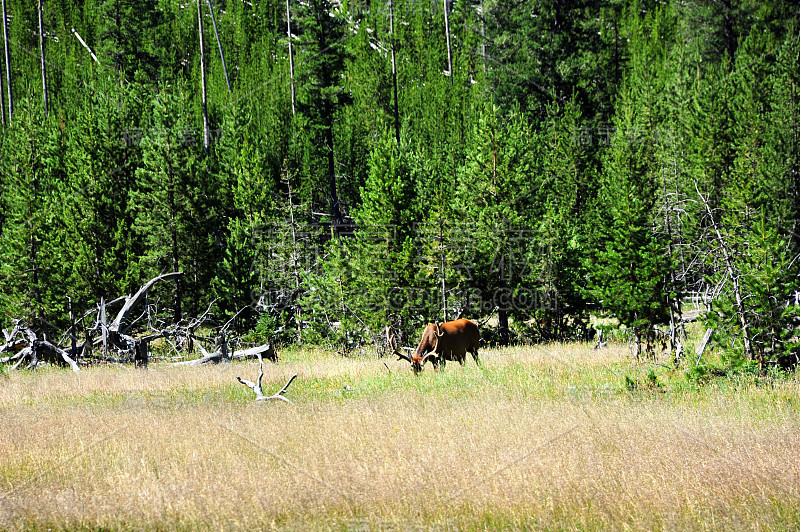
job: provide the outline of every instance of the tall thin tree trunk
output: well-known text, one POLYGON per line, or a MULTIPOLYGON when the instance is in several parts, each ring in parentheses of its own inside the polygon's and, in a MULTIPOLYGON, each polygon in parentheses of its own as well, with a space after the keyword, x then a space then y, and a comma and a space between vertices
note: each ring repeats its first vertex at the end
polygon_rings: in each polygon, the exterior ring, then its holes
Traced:
POLYGON ((341 212, 337 190, 337 181, 335 171, 335 160, 333 130, 333 120, 330 102, 326 102, 325 108, 326 118, 326 123, 325 132, 328 164, 329 182, 331 201, 331 215, 335 225, 341 225, 343 222, 343 216, 341 212))
POLYGON ((41 67, 43 90, 43 101, 46 117, 49 113, 48 96, 46 68, 43 32, 43 0, 39 0, 38 5, 38 14, 39 36, 41 67))
POLYGON ((302 345, 302 334, 301 309, 298 300, 300 289, 300 278, 297 259, 298 255, 296 232, 293 204, 291 181, 287 171, 287 181, 289 205, 291 229, 292 231, 292 261, 295 285, 295 296, 294 301, 295 319, 297 327, 297 341, 298 345, 302 345))
POLYGON ((2 17, 4 40, 4 49, 6 72, 7 91, 8 103, 8 118, 9 124, 13 119, 13 108, 12 85, 8 32, 6 6, 6 1, 2 0, 2 17))
POLYGON ((207 4, 211 15, 212 21, 220 55, 228 91, 230 93, 232 92, 231 88, 227 69, 223 50, 220 38, 214 13, 213 5, 211 0, 207 0, 207 4))
POLYGON ((484 4, 483 0, 480 1, 481 22, 481 56, 483 73, 486 74, 486 57, 485 24, 485 17, 484 4))
MULTIPOLYGON (((171 253, 173 271, 179 271, 179 252, 177 231, 174 227, 175 209, 173 193, 170 191, 170 202, 172 209, 173 227, 171 237, 172 252, 171 253)), ((175 284, 173 294, 173 303, 174 307, 173 312, 175 324, 182 320, 182 296, 181 275, 175 278, 175 284)))
POLYGON ((288 50, 289 57, 290 77, 291 103, 293 117, 296 113, 295 106, 295 95, 294 74, 293 51, 292 45, 291 24, 289 0, 286 0, 287 28, 288 50))
POLYGON ((2 60, 0 60, 0 119, 4 127, 6 123, 5 101, 4 94, 4 84, 2 70, 2 60))
POLYGON ((390 0, 389 3, 390 25, 391 41, 391 60, 393 84, 394 106, 394 120, 396 141, 399 147, 400 141, 400 132, 399 109, 398 95, 397 76, 395 54, 395 41, 393 17, 393 7, 392 0, 390 0))
POLYGON ((204 45, 201 0, 197 0, 198 27, 200 47, 200 59, 201 81, 202 92, 201 92, 203 116, 204 142, 204 147, 206 155, 208 155, 209 149, 209 128, 208 119, 207 98, 205 72, 205 66, 204 45))
POLYGON ((447 0, 443 0, 444 15, 445 21, 445 27, 447 48, 448 62, 448 75, 450 78, 451 85, 453 82, 453 70, 452 63, 451 42, 450 37, 449 18, 448 11, 447 0))

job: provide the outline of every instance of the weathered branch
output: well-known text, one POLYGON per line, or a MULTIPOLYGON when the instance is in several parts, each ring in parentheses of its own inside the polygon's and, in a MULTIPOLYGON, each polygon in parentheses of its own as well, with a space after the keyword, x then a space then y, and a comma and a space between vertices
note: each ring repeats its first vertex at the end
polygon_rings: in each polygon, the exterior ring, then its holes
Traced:
POLYGON ((191 339, 195 345, 199 348, 204 357, 209 357, 210 355, 207 351, 198 340, 198 339, 193 336, 192 335, 191 339))
POLYGON ((221 329, 221 331, 225 331, 236 318, 240 314, 246 309, 249 308, 249 305, 243 307, 238 311, 225 323, 221 329))
POLYGON ((259 375, 256 383, 245 380, 237 376, 237 380, 251 389, 256 395, 256 401, 279 400, 292 404, 292 402, 284 396, 290 385, 298 375, 294 374, 281 389, 276 394, 269 396, 264 395, 262 386, 263 372, 263 358, 259 354, 259 375))
POLYGON ((199 317, 195 319, 190 321, 188 328, 194 329, 201 325, 205 320, 206 316, 210 313, 212 306, 217 302, 219 298, 215 298, 209 305, 204 313, 199 317))
POLYGON ((29 367, 36 367, 41 360, 62 365, 69 365, 75 373, 79 371, 78 364, 71 358, 67 352, 45 339, 39 340, 36 334, 32 329, 17 322, 11 334, 4 331, 7 341, 0 352, 10 349, 22 349, 14 355, 0 359, 0 363, 7 363, 16 361, 12 370, 20 366, 25 359, 30 359, 29 367), (19 334, 25 337, 17 341, 13 340, 19 334), (12 340, 13 344, 9 345, 12 340))
POLYGON ((705 351, 713 333, 714 328, 708 328, 705 333, 703 338, 701 342, 698 346, 696 350, 697 358, 696 364, 699 364, 700 359, 705 351))
POLYGON ((46 340, 41 340, 34 343, 34 350, 36 353, 37 358, 45 358, 52 362, 68 364, 74 372, 78 372, 79 368, 76 362, 65 351, 46 340))
POLYGON ((126 298, 126 301, 114 320, 108 328, 125 334, 130 325, 124 326, 130 312, 148 292, 151 287, 159 281, 166 280, 182 275, 184 273, 179 271, 161 275, 152 279, 142 286, 136 294, 131 297, 126 298))

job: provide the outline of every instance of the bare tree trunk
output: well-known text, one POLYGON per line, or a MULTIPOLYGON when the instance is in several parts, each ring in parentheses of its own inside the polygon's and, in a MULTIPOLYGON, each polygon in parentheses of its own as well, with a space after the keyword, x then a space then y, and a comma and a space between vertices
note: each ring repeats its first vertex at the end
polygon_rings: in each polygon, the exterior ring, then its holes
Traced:
POLYGON ((213 5, 211 0, 207 0, 207 4, 210 12, 217 42, 222 64, 228 91, 230 93, 232 92, 231 88, 227 69, 223 50, 220 38, 214 13, 213 5))
POLYGON ((295 95, 294 74, 293 51, 292 45, 291 24, 289 4, 289 0, 286 0, 287 28, 288 50, 289 56, 290 78, 291 99, 292 111, 293 117, 295 114, 295 95))
POLYGON ((483 0, 480 1, 481 22, 481 56, 483 73, 486 74, 486 55, 485 32, 485 9, 483 0))
POLYGON ((8 122, 11 123, 13 116, 13 108, 12 85, 10 58, 8 34, 7 21, 6 4, 5 0, 2 0, 2 17, 4 40, 4 49, 6 74, 8 105, 8 122))
POLYGON ((42 79, 43 87, 43 100, 45 112, 45 116, 47 117, 49 113, 46 67, 45 56, 43 32, 43 0, 39 0, 38 5, 38 15, 39 37, 42 79))
POLYGON ((81 44, 90 54, 90 55, 94 61, 98 64, 99 64, 99 60, 98 59, 92 50, 88 45, 82 38, 74 28, 71 28, 72 33, 74 34, 81 44))
POLYGON ((201 86, 202 90, 201 94, 202 100, 203 119, 204 141, 204 147, 206 155, 208 155, 209 149, 209 130, 208 119, 207 98, 205 72, 205 65, 204 44, 201 0, 197 0, 198 28, 199 33, 200 53, 201 86))
POLYGON ((399 109, 398 94, 396 65, 395 54, 395 41, 393 17, 393 4, 391 0, 389 2, 390 27, 391 39, 391 60, 393 84, 394 106, 394 120, 396 141, 399 147, 400 141, 400 132, 399 109))
POLYGON ((450 78, 451 85, 453 82, 453 72, 452 63, 451 42, 450 37, 449 18, 448 11, 447 0, 443 0, 444 15, 445 21, 446 42, 447 46, 448 64, 448 75, 450 78))
POLYGON ((707 328, 707 329, 701 342, 697 347, 696 350, 697 357, 696 364, 699 364, 700 360, 710 340, 713 333, 714 328, 707 328))
POLYGON ((4 127, 6 123, 5 100, 3 96, 4 92, 4 85, 2 71, 2 61, 0 61, 0 119, 4 127))
POLYGON ((327 154, 329 181, 329 185, 331 201, 331 215, 334 226, 343 225, 344 219, 341 212, 337 189, 337 180, 335 172, 335 158, 333 128, 333 110, 330 102, 326 98, 325 107, 325 134, 327 154))

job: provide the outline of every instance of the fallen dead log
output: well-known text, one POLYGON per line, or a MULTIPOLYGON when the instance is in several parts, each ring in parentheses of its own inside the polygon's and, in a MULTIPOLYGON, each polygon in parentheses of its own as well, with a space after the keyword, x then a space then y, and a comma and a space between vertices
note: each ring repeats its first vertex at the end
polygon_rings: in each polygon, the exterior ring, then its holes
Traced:
POLYGON ((79 370, 78 364, 62 349, 46 340, 41 340, 34 342, 33 348, 34 356, 40 360, 44 360, 52 363, 61 364, 68 364, 74 372, 78 372, 79 370))
POLYGON ((278 362, 278 358, 273 346, 271 344, 267 344, 242 350, 238 350, 228 355, 227 350, 217 349, 213 352, 209 354, 197 341, 196 343, 204 355, 202 358, 193 360, 176 362, 172 365, 181 365, 192 366, 208 364, 218 364, 224 362, 229 362, 234 359, 246 359, 258 357, 260 359, 264 357, 274 362, 278 362))
POLYGON ((75 373, 79 371, 79 365, 64 350, 48 341, 46 337, 40 340, 35 332, 30 328, 23 325, 18 321, 12 333, 5 332, 7 341, 5 345, 0 348, 0 353, 12 350, 19 349, 16 354, 0 359, 0 363, 6 363, 15 362, 11 369, 13 370, 21 366, 23 362, 29 361, 27 368, 34 368, 45 362, 64 366, 69 365, 75 373), (18 334, 23 336, 18 340, 14 339, 18 334))

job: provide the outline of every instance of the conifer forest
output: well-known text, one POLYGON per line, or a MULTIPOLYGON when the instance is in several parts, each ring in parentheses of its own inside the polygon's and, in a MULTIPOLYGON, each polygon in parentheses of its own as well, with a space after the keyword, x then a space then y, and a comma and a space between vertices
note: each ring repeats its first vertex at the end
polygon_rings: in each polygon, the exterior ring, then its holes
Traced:
POLYGON ((237 334, 288 344, 318 344, 344 352, 378 343, 391 325, 409 346, 426 323, 466 317, 482 323, 483 340, 500 343, 584 340, 598 328, 597 316, 646 336, 657 326, 677 336, 691 306, 733 365, 775 366, 797 361, 800 318, 800 8, 795 1, 706 0, 3 0, 0 169, 0 328, 22 320, 38 331, 65 331, 73 316, 85 316, 161 274, 184 272, 153 287, 139 325, 183 322, 204 315, 214 324, 231 323, 237 334))

